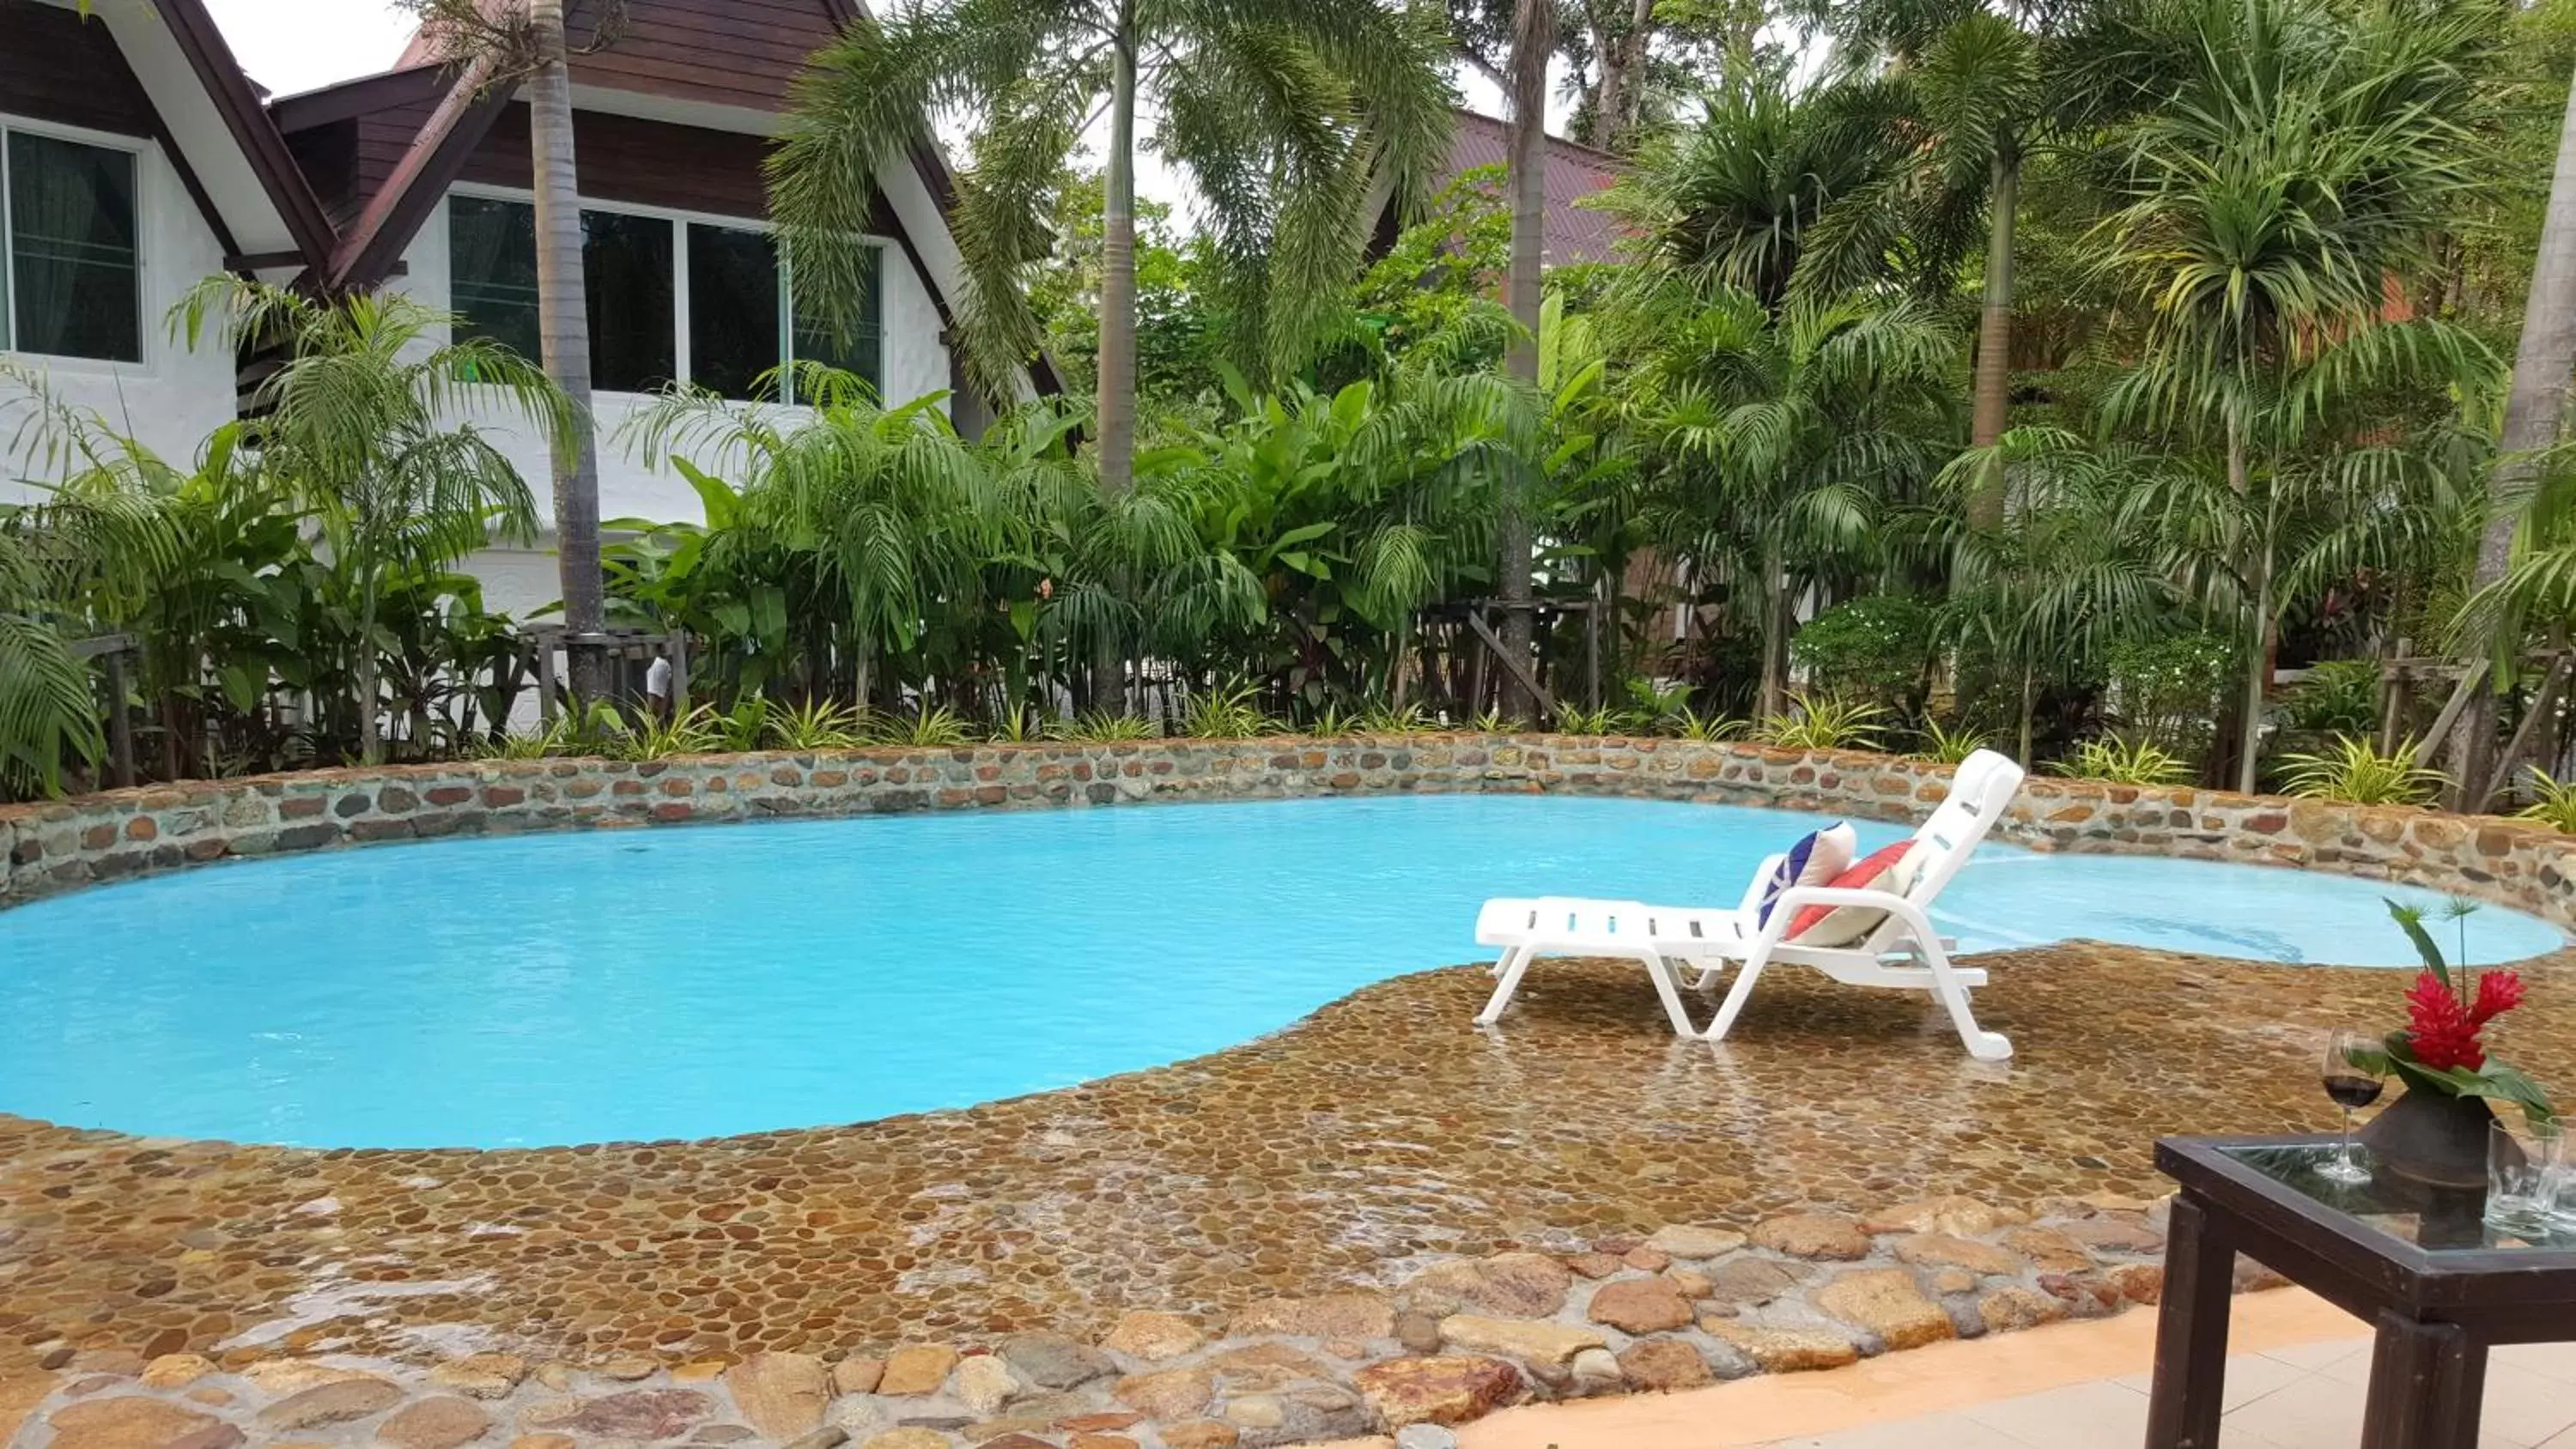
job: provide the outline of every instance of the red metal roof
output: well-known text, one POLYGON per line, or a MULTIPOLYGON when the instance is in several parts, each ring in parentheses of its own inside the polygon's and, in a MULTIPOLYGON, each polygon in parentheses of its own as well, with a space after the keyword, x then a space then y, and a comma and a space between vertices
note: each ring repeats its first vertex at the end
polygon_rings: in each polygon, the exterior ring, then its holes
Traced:
MULTIPOLYGON (((1547 265, 1614 261, 1619 229, 1607 212, 1575 204, 1608 188, 1617 178, 1619 162, 1614 156, 1552 135, 1548 138, 1545 177, 1546 206, 1543 229, 1544 258, 1547 265)), ((1505 165, 1508 155, 1508 128, 1503 121, 1462 109, 1457 111, 1449 162, 1435 184, 1444 185, 1458 175, 1477 167, 1505 165)))

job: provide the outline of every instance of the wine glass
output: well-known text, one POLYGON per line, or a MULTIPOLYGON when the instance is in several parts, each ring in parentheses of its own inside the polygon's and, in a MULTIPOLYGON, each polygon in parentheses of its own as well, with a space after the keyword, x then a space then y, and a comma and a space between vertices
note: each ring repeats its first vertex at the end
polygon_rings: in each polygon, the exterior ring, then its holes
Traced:
POLYGON ((2342 1110, 2342 1134, 2337 1156, 2317 1169, 2322 1178, 2345 1184, 2368 1182, 2373 1173, 2354 1159, 2351 1126, 2353 1110, 2373 1103, 2383 1091, 2382 1076, 2360 1064, 2378 1050, 2377 1042, 2365 1033, 2339 1028, 2330 1034, 2325 1050, 2321 1076, 2325 1092, 2342 1110))

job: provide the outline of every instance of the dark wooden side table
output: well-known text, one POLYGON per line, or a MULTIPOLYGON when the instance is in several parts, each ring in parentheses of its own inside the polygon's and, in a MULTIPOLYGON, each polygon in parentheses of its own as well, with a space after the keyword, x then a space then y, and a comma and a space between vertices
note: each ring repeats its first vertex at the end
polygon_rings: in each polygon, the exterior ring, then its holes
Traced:
POLYGON ((2240 1251, 2376 1327, 2376 1348, 2366 1404, 2363 1449, 2476 1449, 2488 1350, 2498 1344, 2576 1340, 2576 1243, 2504 1236, 2482 1225, 2483 1192, 2433 1192, 2378 1172, 2367 1184, 2343 1185, 2317 1176, 2315 1169, 2334 1149, 2334 1137, 2164 1138, 2156 1146, 2156 1165, 2181 1188, 2171 1207, 2146 1449, 2214 1449, 2218 1444, 2235 1257, 2240 1251))

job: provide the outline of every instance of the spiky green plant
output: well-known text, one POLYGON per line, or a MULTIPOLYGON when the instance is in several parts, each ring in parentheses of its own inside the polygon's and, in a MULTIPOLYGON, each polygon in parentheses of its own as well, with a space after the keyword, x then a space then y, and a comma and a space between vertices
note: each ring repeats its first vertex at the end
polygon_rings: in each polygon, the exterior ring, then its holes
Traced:
POLYGON ((650 719, 625 730, 617 742, 616 755, 629 760, 657 760, 679 755, 712 752, 723 745, 723 724, 710 706, 702 705, 685 715, 671 719, 650 719))
POLYGON ((1013 705, 987 724, 986 735, 992 742, 1014 744, 1029 743, 1047 738, 1048 732, 1044 721, 1036 711, 1024 705, 1013 705))
POLYGON ((1781 748, 1807 750, 1874 750, 1882 748, 1886 710, 1877 704, 1815 695, 1796 695, 1791 712, 1774 715, 1763 721, 1756 736, 1764 743, 1781 748))
POLYGON ((1490 734, 1510 732, 1511 724, 1500 711, 1489 709, 1475 716, 1469 725, 1474 732, 1490 734))
POLYGON ((1681 739, 1705 743, 1716 743, 1742 738, 1749 730, 1748 722, 1717 712, 1702 713, 1686 706, 1666 713, 1658 723, 1662 732, 1681 739))
POLYGON ((816 699, 776 713, 768 723, 769 740, 778 748, 798 752, 857 748, 867 740, 867 722, 858 709, 827 699, 816 699))
POLYGON ((2561 782, 2546 772, 2533 767, 2530 771, 2535 800, 2516 813, 2516 818, 2546 824, 2563 833, 2576 834, 2576 780, 2561 782))
POLYGON ((1258 686, 1238 682, 1193 693, 1184 715, 1183 730, 1189 737, 1204 739, 1246 739, 1269 732, 1270 722, 1259 706, 1258 686))
POLYGON ((1989 735, 1966 726, 1953 728, 1932 720, 1923 727, 1919 744, 1910 754, 1914 757, 1942 764, 1956 765, 1978 750, 1988 748, 1991 742, 1989 735))
POLYGON ((1435 723, 1422 706, 1415 704, 1399 710, 1383 705, 1372 705, 1362 713, 1357 723, 1357 731, 1364 734, 1381 735, 1403 735, 1421 733, 1434 729, 1435 723))
POLYGON ((612 701, 594 699, 585 706, 564 710, 541 735, 544 755, 562 757, 630 758, 632 728, 612 701))
POLYGON ((2321 751, 2286 754, 2281 759, 2283 785, 2289 795, 2363 805, 2420 805, 2430 803, 2451 780, 2445 773, 2415 763, 2416 740, 2403 740, 2393 752, 2381 753, 2369 739, 2339 734, 2331 746, 2321 751))
POLYGON ((1636 722, 1628 712, 1615 707, 1605 706, 1597 709, 1565 708, 1560 710, 1556 723, 1557 732, 1570 735, 1589 736, 1603 736, 1630 732, 1636 722))
POLYGON ((724 751, 738 753, 757 750, 769 739, 773 705, 763 696, 751 695, 737 701, 734 708, 715 717, 713 727, 720 748, 724 751))
POLYGON ((473 759, 499 761, 522 761, 546 758, 550 753, 551 733, 544 730, 512 730, 477 742, 467 755, 473 759))
POLYGON ((2055 763, 2053 772, 2068 778, 2137 786, 2162 786, 2182 783, 2188 776, 2184 760, 2147 739, 2127 740, 2112 736, 2082 741, 2073 757, 2055 763))
POLYGON ((951 707, 925 705, 908 715, 880 719, 874 722, 869 743, 921 748, 945 748, 973 744, 973 735, 962 716, 951 707))
POLYGON ((1159 736, 1159 727, 1155 720, 1111 710, 1092 710, 1055 726, 1055 737, 1072 743, 1106 743, 1150 739, 1159 736))
POLYGON ((1358 718, 1335 704, 1326 703, 1309 719, 1305 733, 1318 737, 1335 737, 1356 733, 1358 726, 1358 718))

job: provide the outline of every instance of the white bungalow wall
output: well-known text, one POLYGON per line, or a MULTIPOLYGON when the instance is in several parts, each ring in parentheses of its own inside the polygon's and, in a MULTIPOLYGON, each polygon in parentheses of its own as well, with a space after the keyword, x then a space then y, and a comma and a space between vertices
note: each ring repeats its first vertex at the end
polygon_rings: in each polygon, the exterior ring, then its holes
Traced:
MULTIPOLYGON (((174 467, 192 464, 210 433, 235 416, 235 372, 231 357, 219 342, 192 351, 167 323, 168 314, 197 281, 222 270, 223 248, 157 143, 0 115, 0 124, 134 152, 137 156, 143 360, 133 364, 0 352, 14 367, 33 371, 56 400, 94 413, 116 431, 136 438, 174 467)), ((19 385, 0 381, 0 501, 23 501, 32 495, 26 481, 52 482, 55 472, 29 453, 34 439, 20 432, 28 401, 19 385)))
MULTIPOLYGON (((469 420, 489 434, 519 469, 534 494, 548 534, 534 549, 494 549, 468 559, 467 568, 483 581, 486 606, 526 621, 535 610, 559 598, 553 553, 550 461, 544 437, 502 408, 481 410, 469 420)), ((652 404, 645 395, 604 393, 595 399, 600 427, 599 463, 602 519, 641 518, 662 522, 704 522, 698 497, 686 480, 671 469, 649 467, 627 423, 652 404)), ((888 239, 882 268, 885 396, 894 403, 948 390, 952 373, 939 315, 926 287, 898 244, 888 239)), ((404 270, 388 285, 439 311, 449 310, 450 298, 447 205, 443 200, 404 253, 404 270)), ((725 459, 693 455, 689 461, 712 474, 734 482, 725 459)))

